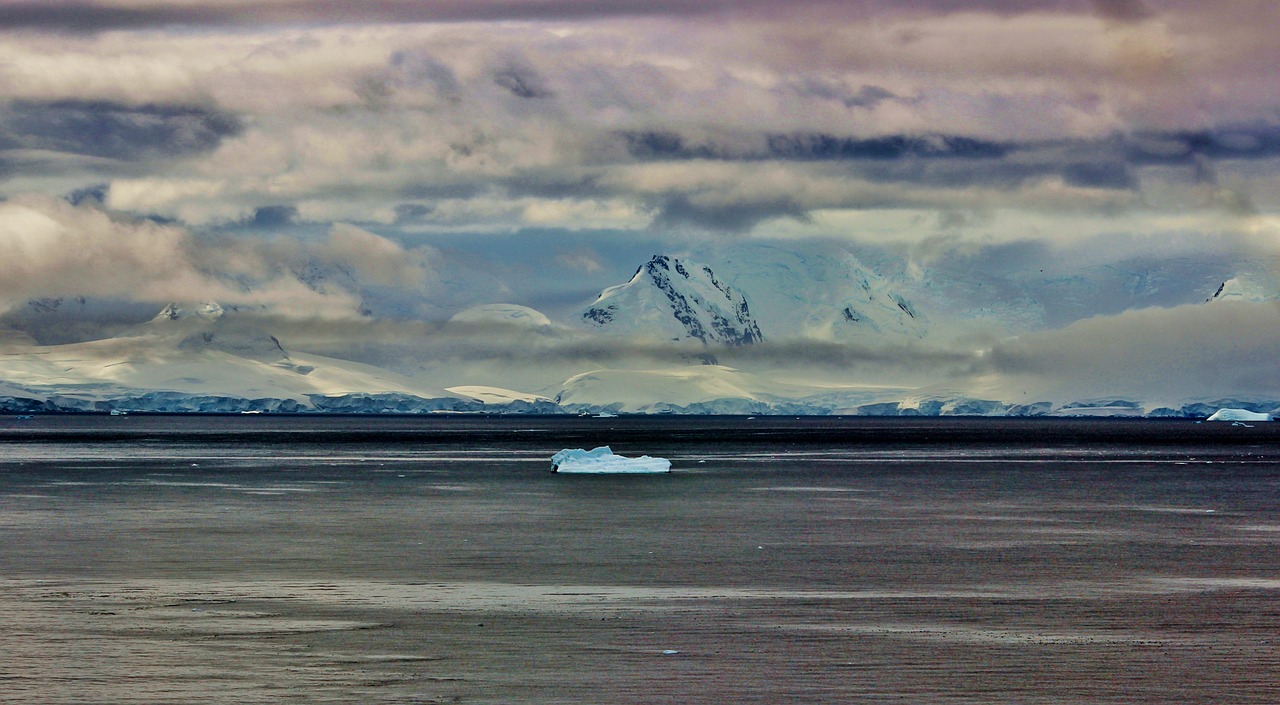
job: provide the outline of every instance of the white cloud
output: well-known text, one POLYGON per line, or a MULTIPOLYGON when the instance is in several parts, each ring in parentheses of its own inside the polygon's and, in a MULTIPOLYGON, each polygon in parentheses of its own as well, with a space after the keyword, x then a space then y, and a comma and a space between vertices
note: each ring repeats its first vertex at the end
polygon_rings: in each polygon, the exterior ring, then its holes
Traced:
POLYGON ((350 266, 362 281, 385 286, 412 288, 421 288, 426 282, 425 259, 421 252, 408 252, 401 245, 357 227, 345 224, 336 224, 331 228, 328 240, 316 249, 317 255, 333 263, 350 266))
POLYGON ((1126 397, 1170 403, 1191 398, 1236 395, 1276 395, 1280 387, 1280 301, 1261 303, 1218 302, 1183 306, 1170 309, 1146 309, 1081 321, 1060 330, 1032 334, 994 347, 987 360, 996 377, 986 382, 986 389, 1009 399, 1055 399, 1063 401, 1093 397, 1126 397))
POLYGON ((636 206, 621 199, 602 201, 578 199, 530 199, 524 206, 522 215, 524 222, 536 226, 561 228, 570 230, 589 229, 638 229, 648 225, 652 218, 636 206))
POLYGON ((562 251, 556 256, 554 261, 560 266, 569 270, 591 273, 601 272, 604 268, 598 254, 593 251, 582 249, 572 251, 562 251))
POLYGON ((350 225, 334 225, 327 239, 316 242, 278 238, 268 240, 230 236, 200 238, 183 228, 119 216, 88 206, 74 206, 57 199, 27 196, 0 203, 0 310, 9 309, 39 297, 80 296, 143 302, 202 301, 263 306, 274 315, 296 318, 355 318, 361 302, 357 286, 364 284, 420 289, 426 285, 429 265, 425 251, 409 251, 394 242, 350 225), (347 278, 322 288, 305 284, 296 272, 311 263, 348 271, 347 278))
MULTIPOLYGON (((347 25, 243 30, 105 32, 88 35, 9 34, 0 46, 0 84, 10 99, 32 102, 73 101, 207 106, 242 118, 243 130, 223 137, 211 152, 152 161, 138 168, 94 167, 111 182, 111 207, 203 224, 240 220, 264 204, 299 206, 304 218, 392 223, 405 194, 427 193, 439 227, 642 227, 652 215, 653 197, 676 194, 692 207, 732 209, 747 203, 778 203, 783 213, 891 208, 1008 208, 1035 211, 1124 210, 1144 203, 1147 189, 1086 188, 1051 174, 1055 159, 1098 157, 1041 154, 1047 173, 966 185, 959 167, 902 159, 900 165, 660 160, 638 165, 617 132, 667 132, 733 154, 762 149, 762 135, 800 133, 862 138, 908 134, 955 134, 998 141, 1088 139, 1152 128, 1195 130, 1227 120, 1265 119, 1279 107, 1264 67, 1275 53, 1253 29, 1178 9, 1126 22, 1067 12, 887 12, 874 22, 834 21, 841 9, 818 5, 788 17, 746 11, 733 17, 731 29, 701 20, 611 19, 594 22, 347 25)), ((1025 153, 970 166, 972 178, 989 178, 1007 163, 1029 169, 1025 153)), ((1048 219, 1046 233, 1062 229, 1048 219)))

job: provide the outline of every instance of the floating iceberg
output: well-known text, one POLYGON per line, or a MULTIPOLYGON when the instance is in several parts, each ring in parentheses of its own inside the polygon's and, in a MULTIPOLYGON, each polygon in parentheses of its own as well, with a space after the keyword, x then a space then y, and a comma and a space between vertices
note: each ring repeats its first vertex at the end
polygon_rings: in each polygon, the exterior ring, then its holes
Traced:
POLYGON ((1222 408, 1217 411, 1207 418, 1208 421, 1271 421, 1272 417, 1265 413, 1259 413, 1237 408, 1222 408))
POLYGON ((613 454, 609 446, 600 446, 589 451, 581 449, 564 449, 552 456, 552 472, 582 474, 644 474, 669 473, 672 465, 668 459, 643 456, 636 458, 629 458, 613 454))

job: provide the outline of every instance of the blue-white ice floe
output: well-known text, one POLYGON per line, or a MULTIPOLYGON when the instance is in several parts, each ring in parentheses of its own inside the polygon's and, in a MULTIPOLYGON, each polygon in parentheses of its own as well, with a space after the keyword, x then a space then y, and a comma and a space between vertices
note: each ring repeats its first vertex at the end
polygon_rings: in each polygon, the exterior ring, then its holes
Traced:
POLYGON ((1252 412, 1245 409, 1231 408, 1221 408, 1205 420, 1212 421, 1271 421, 1273 417, 1265 413, 1252 412))
POLYGON ((671 469, 671 463, 668 459, 645 456, 631 458, 615 455, 608 446, 601 446, 588 451, 581 449, 564 449, 552 456, 552 473, 592 474, 646 474, 669 473, 671 469))

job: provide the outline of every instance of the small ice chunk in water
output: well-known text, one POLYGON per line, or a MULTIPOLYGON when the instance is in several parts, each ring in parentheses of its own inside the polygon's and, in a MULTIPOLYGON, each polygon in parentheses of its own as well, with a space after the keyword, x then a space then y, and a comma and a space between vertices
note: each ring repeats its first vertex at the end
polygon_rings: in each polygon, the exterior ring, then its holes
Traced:
POLYGON ((552 472, 582 474, 637 474, 670 473, 671 463, 668 459, 645 456, 633 458, 615 455, 608 446, 601 446, 588 451, 581 449, 564 449, 552 456, 552 472))

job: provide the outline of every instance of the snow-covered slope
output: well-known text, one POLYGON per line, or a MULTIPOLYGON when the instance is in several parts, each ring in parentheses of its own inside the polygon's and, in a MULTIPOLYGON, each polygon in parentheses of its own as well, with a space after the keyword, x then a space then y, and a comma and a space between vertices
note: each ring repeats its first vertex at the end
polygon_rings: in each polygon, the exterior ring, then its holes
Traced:
POLYGON ((128 338, 10 351, 0 356, 0 376, 29 390, 44 390, 59 396, 95 400, 159 392, 171 392, 190 396, 290 400, 309 407, 312 395, 332 396, 354 393, 400 393, 425 398, 459 398, 463 396, 422 385, 385 370, 326 357, 295 353, 290 356, 291 364, 276 364, 208 348, 197 350, 155 346, 152 338, 128 338))
POLYGON ((131 331, 135 336, 153 340, 157 347, 175 347, 187 350, 215 350, 268 363, 289 366, 292 362, 277 338, 263 331, 259 321, 253 318, 265 313, 263 307, 223 306, 215 302, 175 303, 167 304, 151 321, 131 331))
POLYGON ((213 303, 167 306, 154 320, 121 337, 55 346, 11 345, 0 355, 0 378, 32 395, 60 398, 63 406, 92 409, 97 402, 162 395, 169 404, 181 398, 204 400, 174 407, 180 410, 223 410, 214 399, 269 400, 287 403, 288 408, 310 408, 315 398, 356 394, 393 394, 425 399, 475 401, 466 396, 428 385, 376 367, 317 355, 287 352, 275 338, 265 333, 228 327, 229 310, 213 303))
POLYGON ((693 410, 708 413, 758 413, 779 402, 804 396, 814 390, 793 385, 784 385, 728 367, 716 365, 694 365, 666 369, 640 370, 602 369, 576 375, 566 381, 555 400, 566 408, 648 413, 678 410, 693 410))
POLYGON ((512 330, 551 333, 552 323, 549 318, 535 309, 521 305, 502 303, 479 305, 463 310, 450 318, 449 323, 456 326, 472 325, 477 326, 493 325, 498 326, 509 326, 512 330))
POLYGON ((725 345, 748 345, 761 340, 761 330, 753 317, 746 299, 730 284, 720 279, 710 266, 665 255, 657 255, 638 269, 629 282, 604 290, 592 304, 578 314, 578 319, 583 325, 603 332, 632 335, 641 334, 677 340, 691 339, 725 345))
POLYGON ((767 339, 802 338, 859 343, 922 338, 927 334, 928 325, 922 313, 890 283, 865 266, 851 253, 835 244, 811 243, 789 243, 785 244, 745 243, 724 248, 716 253, 716 267, 726 279, 742 289, 767 339))

